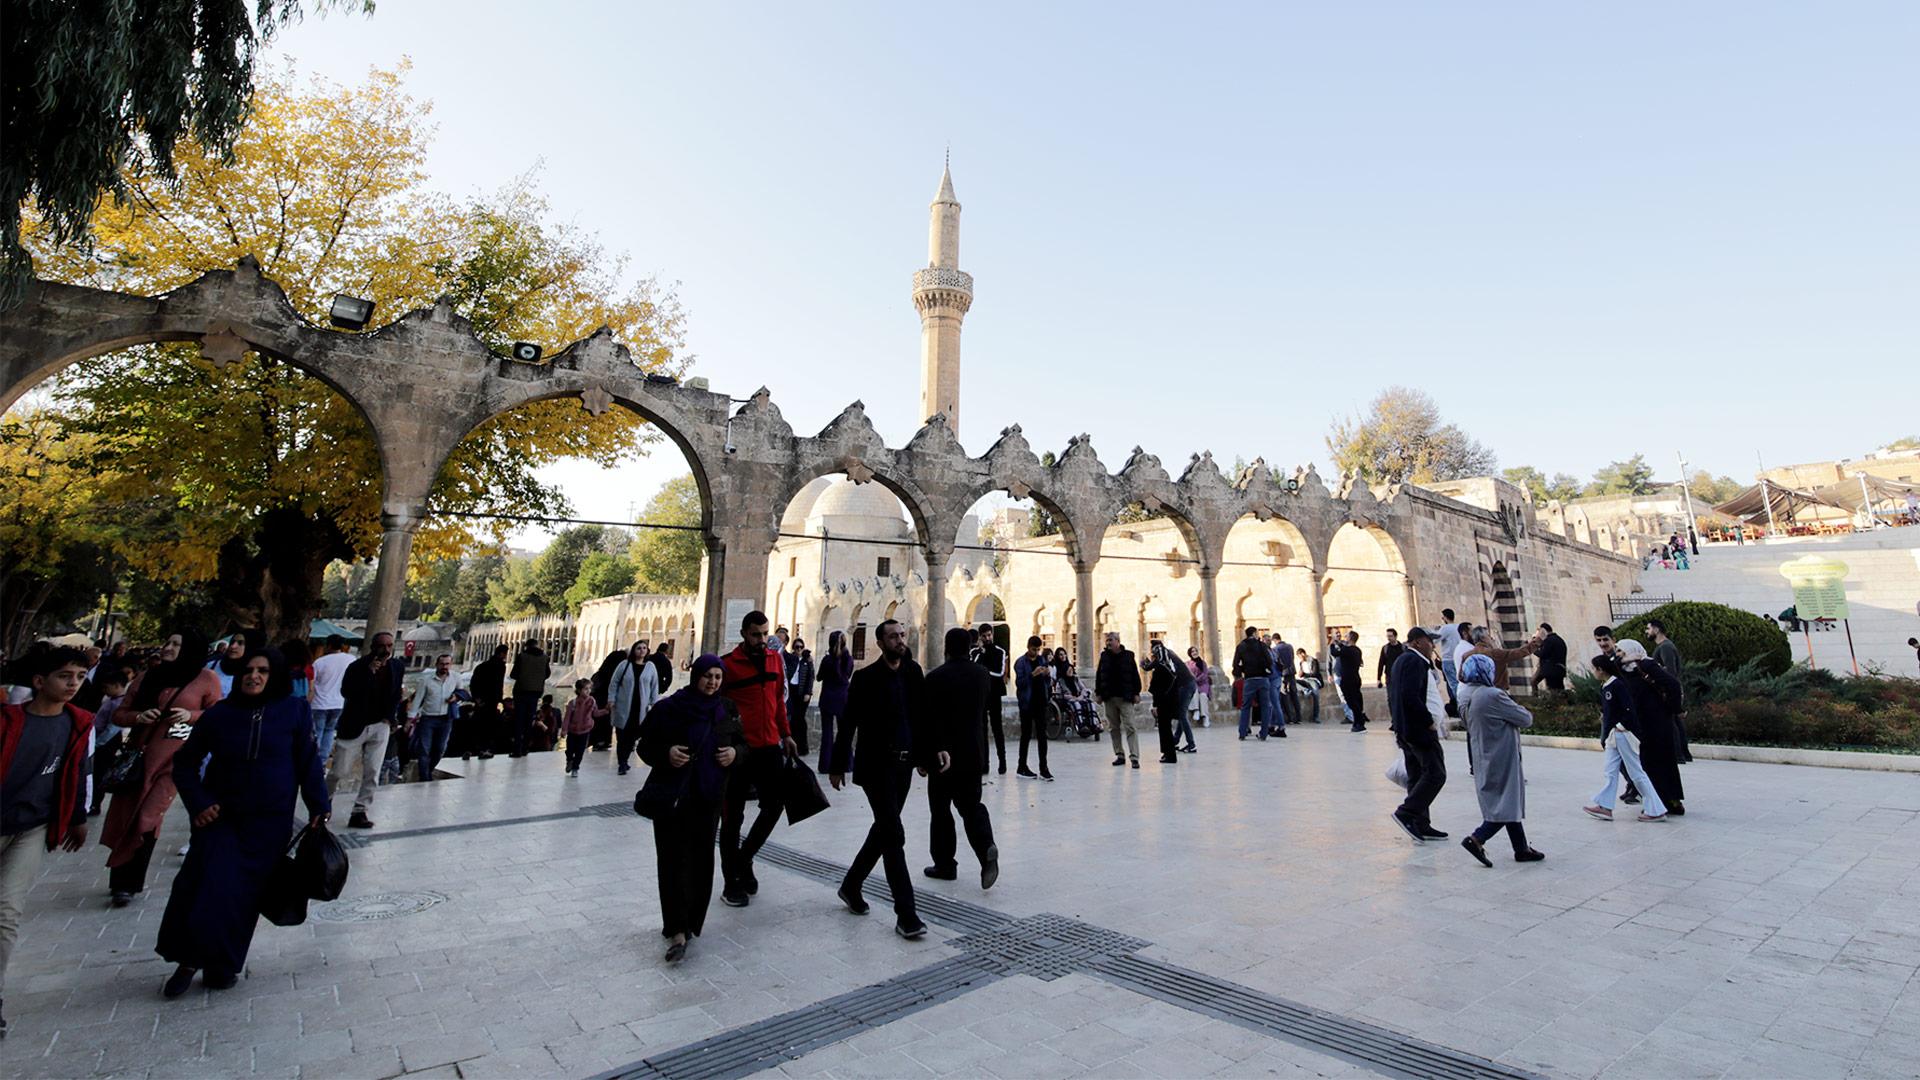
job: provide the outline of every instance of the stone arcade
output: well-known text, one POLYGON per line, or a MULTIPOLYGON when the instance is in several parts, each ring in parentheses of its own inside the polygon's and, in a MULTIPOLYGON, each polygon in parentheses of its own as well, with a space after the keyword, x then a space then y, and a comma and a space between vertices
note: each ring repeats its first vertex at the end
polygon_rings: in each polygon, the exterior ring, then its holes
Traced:
MULTIPOLYGON (((147 342, 196 341, 210 362, 230 362, 250 350, 277 357, 323 380, 361 411, 376 439, 383 487, 383 534, 370 627, 395 625, 413 534, 424 517, 434 476, 458 442, 485 420, 535 400, 577 396, 590 412, 623 405, 657 426, 684 452, 703 499, 704 565, 697 632, 701 649, 722 649, 731 633, 729 613, 770 603, 769 566, 784 512, 796 494, 822 476, 844 473, 856 484, 881 484, 906 507, 922 573, 913 588, 919 642, 937 642, 955 615, 947 596, 960 524, 978 499, 997 490, 1036 502, 1056 519, 1073 589, 1056 606, 1055 629, 1072 635, 1082 665, 1091 668, 1103 539, 1117 512, 1135 502, 1166 516, 1150 530, 1178 539, 1167 565, 1192 576, 1193 631, 1209 656, 1226 655, 1222 631, 1244 621, 1243 608, 1222 614, 1219 582, 1232 529, 1244 516, 1284 523, 1291 538, 1283 565, 1299 570, 1318 626, 1335 535, 1350 524, 1378 541, 1396 600, 1393 622, 1432 621, 1443 605, 1476 622, 1494 617, 1510 635, 1543 617, 1574 627, 1606 621, 1606 595, 1630 591, 1637 566, 1629 557, 1543 529, 1523 493, 1496 479, 1461 481, 1433 490, 1401 484, 1380 492, 1348 477, 1331 492, 1312 468, 1279 477, 1260 462, 1229 479, 1207 454, 1194 454, 1176 478, 1156 456, 1136 448, 1118 472, 1109 472, 1086 437, 1073 438, 1052 468, 1043 465, 1016 424, 979 457, 967 456, 942 415, 933 415, 904 448, 887 447, 857 401, 814 436, 797 436, 763 387, 736 408, 726 394, 651 382, 604 329, 537 364, 493 354, 446 303, 415 311, 369 333, 343 333, 311 325, 293 309, 281 288, 248 259, 160 296, 148 297, 47 282, 31 284, 21 302, 0 315, 0 409, 75 360, 147 342)), ((1008 596, 1010 617, 1028 599, 1008 596)))

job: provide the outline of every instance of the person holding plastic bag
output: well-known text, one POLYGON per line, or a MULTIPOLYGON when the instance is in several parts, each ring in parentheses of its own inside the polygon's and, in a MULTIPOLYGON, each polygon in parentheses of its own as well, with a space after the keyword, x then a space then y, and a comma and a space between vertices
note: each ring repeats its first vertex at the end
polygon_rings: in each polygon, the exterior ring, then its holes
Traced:
POLYGON ((242 973, 268 885, 293 836, 295 796, 303 797, 312 825, 328 821, 331 807, 306 701, 294 697, 286 663, 275 649, 255 649, 243 657, 232 695, 204 711, 172 761, 172 778, 193 824, 192 848, 175 880, 159 930, 156 953, 178 966, 162 990, 169 999, 185 993, 196 973, 204 970, 203 985, 212 990, 231 988, 242 973))
POLYGON ((657 876, 663 923, 662 934, 670 943, 664 959, 675 964, 685 957, 691 938, 700 935, 712 897, 717 834, 731 771, 743 760, 748 748, 737 707, 720 693, 725 678, 720 657, 706 653, 693 662, 690 685, 654 705, 638 723, 638 754, 652 769, 636 799, 635 810, 652 819, 657 859, 657 876))

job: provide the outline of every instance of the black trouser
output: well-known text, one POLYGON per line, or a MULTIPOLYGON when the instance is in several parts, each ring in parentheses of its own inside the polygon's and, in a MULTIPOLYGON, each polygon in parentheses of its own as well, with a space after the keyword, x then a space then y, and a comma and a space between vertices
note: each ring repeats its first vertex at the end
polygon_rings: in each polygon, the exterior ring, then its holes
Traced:
POLYGON ((897 921, 904 926, 918 922, 912 882, 904 852, 905 834, 901 814, 910 790, 912 771, 910 764, 889 763, 875 767, 863 789, 869 802, 874 821, 843 882, 843 888, 856 895, 876 864, 881 862, 892 895, 897 921))
POLYGON ((984 864, 994 843, 989 813, 981 801, 982 783, 977 774, 962 775, 962 770, 950 768, 944 773, 930 774, 928 780, 928 800, 931 813, 930 851, 934 865, 944 870, 956 870, 957 837, 952 812, 958 810, 970 847, 984 864))
POLYGON ((1484 821, 1481 825, 1475 828, 1472 833, 1475 840, 1483 844, 1502 828, 1507 830, 1515 855, 1524 854, 1529 848, 1523 826, 1520 822, 1499 822, 1484 821))
POLYGON ((630 757, 636 744, 640 726, 640 721, 630 720, 626 726, 615 730, 618 764, 623 768, 629 765, 630 757))
POLYGON ((804 756, 809 754, 809 740, 807 714, 810 703, 810 696, 802 693, 795 689, 790 689, 787 704, 788 719, 791 736, 796 742, 798 755, 804 756))
POLYGON ((1343 681, 1341 688, 1342 697, 1353 715, 1353 728, 1357 730, 1364 727, 1368 720, 1364 708, 1364 694, 1362 682, 1356 678, 1350 683, 1343 681))
MULTIPOLYGON (((996 681, 991 687, 987 706, 986 719, 994 740, 1000 770, 1004 773, 1006 762, 1006 750, 1003 726, 1003 703, 1004 688, 996 681)), ((988 763, 983 756, 980 772, 984 775, 988 770, 988 763)))
POLYGON ((515 692, 513 701, 514 709, 511 750, 514 755, 524 755, 529 751, 534 720, 538 713, 541 695, 537 692, 528 694, 515 692))
MULTIPOLYGON (((604 750, 614 742, 614 735, 610 716, 596 717, 589 742, 590 746, 604 750)), ((602 708, 606 708, 606 703, 602 701, 597 704, 602 708)))
POLYGON ((743 767, 729 781, 720 837, 723 884, 730 891, 736 890, 752 874, 752 859, 776 826, 781 808, 778 783, 784 750, 776 745, 748 749, 743 767), (756 792, 760 809, 743 842, 741 834, 750 787, 756 792))
POLYGON ((1178 743, 1174 735, 1175 714, 1179 709, 1178 695, 1168 694, 1154 698, 1153 703, 1162 759, 1169 762, 1177 761, 1178 743))
POLYGON ((1400 740, 1408 779, 1408 793, 1397 812, 1421 829, 1431 828, 1430 807, 1446 782, 1445 756, 1440 741, 1434 733, 1427 732, 1415 741, 1400 740))
POLYGON ((138 893, 144 890, 149 864, 156 847, 157 836, 149 836, 129 861, 119 866, 110 868, 110 892, 138 893))
POLYGON ((1037 736, 1039 772, 1044 775, 1048 773, 1046 720, 1048 707, 1043 703, 1021 706, 1021 727, 1019 749, 1019 769, 1028 769, 1028 747, 1031 740, 1037 736))
POLYGON ((720 812, 720 805, 683 797, 670 814, 654 821, 659 893, 663 919, 663 937, 682 933, 698 937, 711 901, 715 852, 714 835, 720 812))
POLYGON ((592 731, 576 733, 569 731, 566 735, 565 766, 568 771, 575 771, 580 767, 586 751, 591 741, 592 731))
POLYGON ((1284 676, 1282 688, 1279 695, 1282 711, 1288 724, 1297 725, 1301 722, 1296 680, 1291 676, 1284 676))

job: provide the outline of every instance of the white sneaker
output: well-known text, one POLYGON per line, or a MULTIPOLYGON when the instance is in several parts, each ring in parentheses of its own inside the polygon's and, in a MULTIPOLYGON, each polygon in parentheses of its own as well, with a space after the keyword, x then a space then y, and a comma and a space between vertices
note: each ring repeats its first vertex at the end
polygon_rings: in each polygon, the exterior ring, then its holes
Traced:
POLYGON ((190 847, 190 842, 187 844, 183 844, 178 850, 177 855, 184 857, 189 853, 190 847))

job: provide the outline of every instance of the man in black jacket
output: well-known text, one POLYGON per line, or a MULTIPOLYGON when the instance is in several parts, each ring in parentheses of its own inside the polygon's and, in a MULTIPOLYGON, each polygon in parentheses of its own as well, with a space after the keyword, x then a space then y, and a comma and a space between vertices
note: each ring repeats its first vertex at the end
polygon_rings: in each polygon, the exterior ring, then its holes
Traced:
POLYGON ((1362 652, 1357 645, 1359 638, 1357 631, 1349 631, 1344 640, 1336 646, 1339 657, 1340 691, 1351 720, 1350 732, 1365 732, 1368 719, 1364 710, 1363 680, 1364 660, 1362 652))
POLYGON ((1550 624, 1542 623, 1539 629, 1545 634, 1536 653, 1536 672, 1531 681, 1531 687, 1536 690, 1544 681, 1550 691, 1559 692, 1564 691, 1567 672, 1568 647, 1564 639, 1555 633, 1550 624))
POLYGON ((1407 797, 1390 816, 1416 842, 1446 838, 1448 834, 1431 828, 1429 809, 1446 781, 1445 757, 1436 726, 1438 719, 1432 716, 1427 706, 1433 642, 1424 628, 1414 627, 1408 632, 1407 649, 1395 663, 1389 678, 1388 695, 1392 730, 1403 753, 1408 779, 1407 797))
POLYGON ((477 664, 469 681, 469 690, 474 700, 474 707, 466 718, 462 735, 462 759, 477 754, 482 760, 494 757, 494 747, 497 737, 501 702, 505 692, 506 660, 510 649, 503 643, 495 648, 490 659, 477 664))
POLYGON ((806 716, 813 692, 815 677, 815 670, 811 651, 806 648, 803 640, 796 635, 788 649, 783 652, 782 659, 787 685, 787 711, 789 726, 800 756, 804 757, 809 754, 808 726, 806 716))
POLYGON ((910 940, 925 936, 927 928, 917 915, 912 882, 904 852, 905 836, 901 813, 910 790, 913 762, 913 719, 924 706, 922 669, 909 657, 903 624, 891 619, 881 623, 874 634, 881 648, 881 658, 856 672, 851 679, 845 715, 835 741, 830 782, 835 791, 843 788, 850 760, 855 784, 864 790, 875 821, 839 889, 838 896, 854 914, 865 914, 870 907, 861 895, 862 885, 877 863, 883 863, 896 914, 896 933, 910 940))
POLYGON ((1385 631, 1386 639, 1379 652, 1376 668, 1376 687, 1384 687, 1386 679, 1398 657, 1405 651, 1406 645, 1398 639, 1395 628, 1389 628, 1385 631))
MULTIPOLYGON (((988 697, 997 696, 1000 685, 972 652, 969 631, 957 627, 948 629, 944 643, 945 662, 926 674, 913 742, 922 775, 928 777, 928 795, 931 814, 930 851, 934 863, 922 872, 931 879, 952 880, 957 879, 957 839, 952 812, 958 809, 971 848, 980 861, 982 889, 991 888, 998 876, 998 852, 994 842, 989 813, 980 800, 986 753, 984 721, 988 697)), ((983 627, 983 639, 991 644, 990 631, 983 627)))
POLYGON ((528 752, 535 717, 547 683, 551 677, 551 665, 546 654, 535 640, 530 639, 525 642, 522 652, 516 656, 512 670, 514 711, 512 735, 512 757, 524 757, 528 752))
MULTIPOLYGON (((985 712, 987 723, 993 737, 998 760, 998 773, 1007 773, 1005 742, 1003 726, 1002 700, 1006 692, 1006 677, 1008 669, 1007 651, 999 646, 991 625, 982 623, 978 628, 978 645, 972 650, 971 659, 984 669, 992 681, 985 712)), ((981 773, 986 773, 987 761, 983 755, 979 765, 981 773)))
POLYGON ((1241 681, 1241 699, 1239 737, 1243 742, 1250 734, 1252 710, 1257 706, 1260 711, 1261 721, 1258 738, 1264 742, 1275 727, 1285 736, 1285 721, 1273 689, 1273 657, 1265 643, 1260 639, 1258 627, 1249 625, 1233 656, 1232 675, 1241 681))
POLYGON ((1097 666, 1095 694, 1103 709, 1115 754, 1113 766, 1131 764, 1134 769, 1140 768, 1136 716, 1141 687, 1140 673, 1133 654, 1124 648, 1118 632, 1109 632, 1097 666))
POLYGON ((348 824, 350 828, 373 829, 369 813, 372 807, 393 726, 404 703, 403 684, 405 665, 393 659, 393 634, 383 631, 371 637, 368 653, 351 663, 342 676, 343 707, 327 780, 330 795, 343 782, 358 776, 358 788, 348 824))

